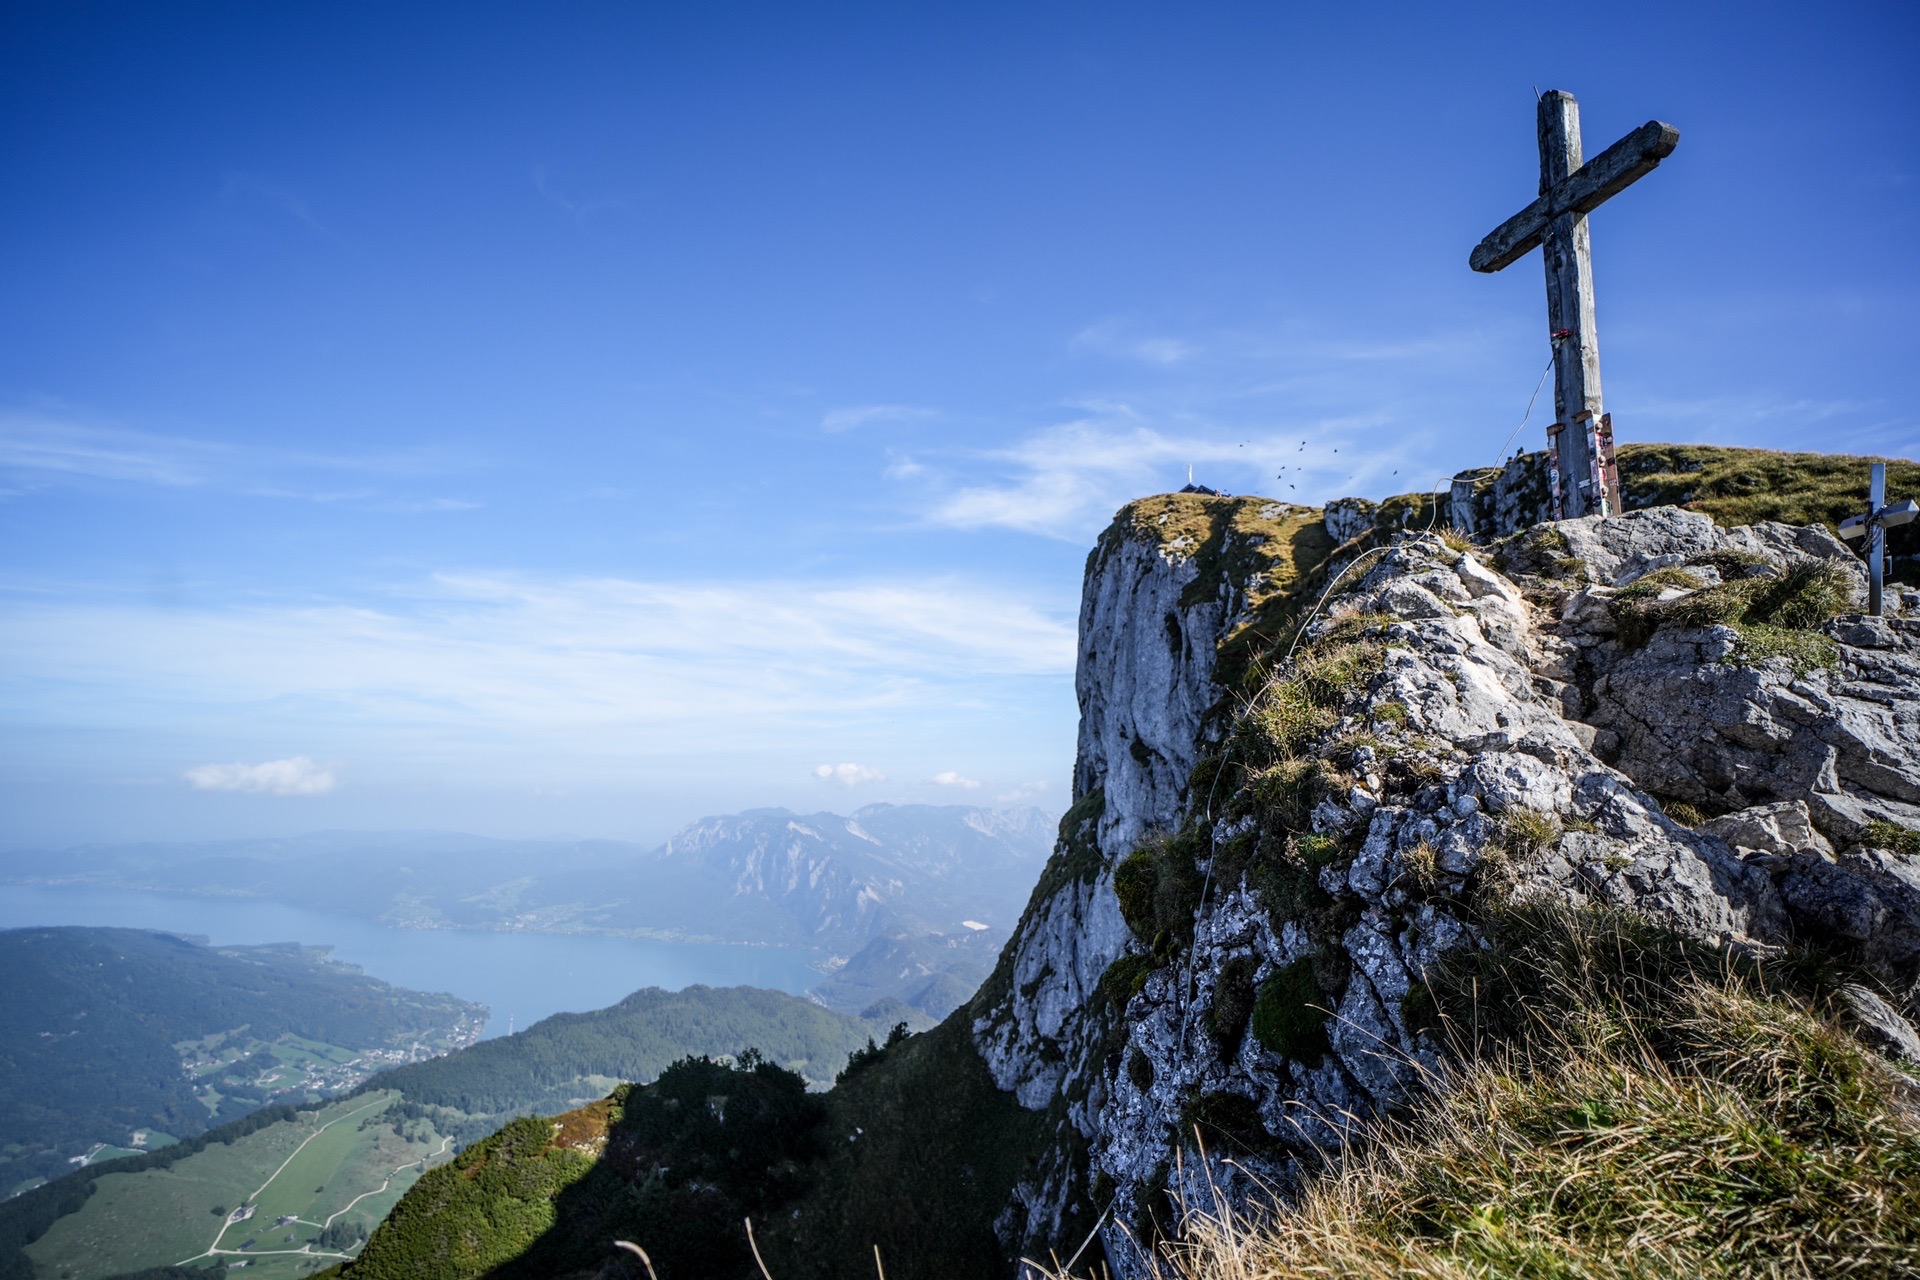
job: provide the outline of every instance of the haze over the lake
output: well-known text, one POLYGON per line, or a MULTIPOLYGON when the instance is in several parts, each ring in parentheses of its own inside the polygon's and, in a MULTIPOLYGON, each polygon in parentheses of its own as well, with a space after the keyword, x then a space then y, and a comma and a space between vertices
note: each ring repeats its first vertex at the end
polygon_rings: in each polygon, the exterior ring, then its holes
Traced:
MULTIPOLYGON (((1912 5, 1467 6, 87 5, 18 2, 0 12, 0 272, 0 846, 398 826, 656 840, 695 815, 772 804, 845 811, 872 800, 1065 805, 1074 739, 1074 617, 1086 548, 1120 501, 1186 480, 1306 501, 1407 491, 1500 456, 1548 356, 1538 267, 1475 276, 1467 251, 1535 192, 1534 89, 1578 94, 1591 152, 1652 117, 1680 127, 1679 151, 1592 222, 1607 398, 1621 437, 1914 456, 1920 447, 1908 376, 1916 365, 1917 29, 1912 5)), ((1512 447, 1542 445, 1540 410, 1512 447)))
POLYGON ((338 911, 313 910, 253 899, 242 904, 181 894, 0 884, 0 929, 56 925, 147 928, 206 938, 213 946, 298 942, 331 947, 331 959, 358 966, 384 981, 415 990, 443 991, 489 1006, 488 1037, 527 1027, 555 1012, 600 1009, 647 985, 677 990, 692 983, 757 986, 801 994, 822 979, 809 954, 790 948, 734 946, 587 935, 560 936, 540 933, 394 929, 338 911))

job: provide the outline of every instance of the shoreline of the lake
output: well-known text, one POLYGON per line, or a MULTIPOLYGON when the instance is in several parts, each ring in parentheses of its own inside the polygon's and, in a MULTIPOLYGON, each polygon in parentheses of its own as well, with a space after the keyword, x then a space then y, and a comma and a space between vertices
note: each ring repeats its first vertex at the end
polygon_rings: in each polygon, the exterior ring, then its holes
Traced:
POLYGON ((603 1008, 648 985, 674 990, 693 985, 768 987, 800 996, 823 980, 818 953, 775 946, 526 930, 398 927, 345 913, 295 906, 266 899, 15 881, 0 884, 0 928, 78 925, 142 928, 206 938, 220 946, 289 943, 330 948, 331 957, 399 987, 451 994, 489 1006, 485 1038, 524 1028, 551 1014, 603 1008))
POLYGON ((91 892, 114 892, 183 898, 209 902, 269 904, 354 919, 379 928, 401 931, 503 934, 532 934, 555 937, 583 937, 770 950, 814 955, 813 967, 824 977, 832 971, 828 954, 777 943, 638 927, 630 929, 599 929, 587 927, 542 928, 517 926, 507 923, 456 924, 417 919, 392 920, 354 915, 344 912, 328 912, 256 894, 210 892, 41 877, 0 878, 0 889, 11 887, 70 889, 91 892))

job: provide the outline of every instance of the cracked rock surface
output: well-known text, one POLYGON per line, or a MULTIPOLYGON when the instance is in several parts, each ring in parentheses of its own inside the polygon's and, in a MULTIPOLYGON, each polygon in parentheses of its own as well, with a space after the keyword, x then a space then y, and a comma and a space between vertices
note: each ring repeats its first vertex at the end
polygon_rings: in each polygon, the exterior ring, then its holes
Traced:
POLYGON ((1425 977, 1444 954, 1477 941, 1463 899, 1490 875, 1508 892, 1627 907, 1712 944, 1756 949, 1798 942, 1827 948, 1862 966, 1880 985, 1855 1003, 1890 1053, 1909 1052, 1920 998, 1920 858, 1887 835, 1920 828, 1920 619, 1840 617, 1824 627, 1832 664, 1807 669, 1785 656, 1746 661, 1737 627, 1660 628, 1630 645, 1619 626, 1618 594, 1652 572, 1688 568, 1700 590, 1722 580, 1715 563, 1774 573, 1805 557, 1854 564, 1824 530, 1765 525, 1725 531, 1691 512, 1662 507, 1608 520, 1565 521, 1519 536, 1502 555, 1406 534, 1352 575, 1308 634, 1306 649, 1366 644, 1373 665, 1298 754, 1323 768, 1308 820, 1279 824, 1262 805, 1187 790, 1196 767, 1236 749, 1220 728, 1214 655, 1239 616, 1233 592, 1193 600, 1191 563, 1148 537, 1110 530, 1088 565, 1077 684, 1082 713, 1068 877, 1042 887, 1012 943, 1008 992, 974 1023, 974 1039, 999 1085, 1032 1110, 1055 1109, 1070 1136, 1021 1188, 997 1227, 1008 1244, 1060 1239, 1062 1223, 1102 1217, 1101 1236, 1116 1275, 1146 1275, 1138 1246, 1179 1202, 1193 1209, 1296 1185, 1304 1161, 1401 1099, 1439 1058, 1420 1016, 1425 977), (1114 886, 1117 865, 1184 826, 1199 889, 1188 940, 1135 936, 1114 886), (1305 870, 1289 881, 1256 872, 1284 851, 1305 870), (1691 828, 1667 813, 1682 801, 1700 812, 1691 828), (1203 1156, 1191 1137, 1196 1121, 1216 1135, 1203 1156))

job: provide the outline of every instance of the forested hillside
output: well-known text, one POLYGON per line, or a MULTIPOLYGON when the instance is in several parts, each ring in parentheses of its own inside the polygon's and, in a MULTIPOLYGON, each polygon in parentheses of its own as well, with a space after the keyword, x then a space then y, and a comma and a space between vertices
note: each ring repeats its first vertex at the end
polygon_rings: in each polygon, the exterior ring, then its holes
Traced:
POLYGON ((141 930, 73 927, 0 930, 0 1061, 0 1187, 65 1170, 67 1158, 100 1143, 138 1147, 156 1134, 182 1138, 249 1112, 300 1083, 300 1099, 323 1090, 305 1088, 313 1071, 282 1064, 273 1047, 285 1037, 305 1041, 286 1056, 326 1064, 349 1087, 373 1069, 370 1061, 355 1073, 329 1061, 372 1050, 410 1051, 414 1043, 434 1041, 436 1050, 476 1035, 485 1010, 456 997, 406 991, 324 958, 324 952, 290 946, 211 948, 171 935, 141 930), (184 1063, 204 1064, 197 1078, 184 1063))
POLYGON ((605 1258, 610 1237, 645 1239, 655 1265, 669 1275, 728 1274, 749 1263, 747 1244, 734 1224, 788 1203, 812 1176, 807 1167, 830 1142, 825 1101, 807 1091, 803 1078, 750 1054, 736 1065, 689 1057, 672 1065, 649 1087, 623 1087, 604 1100, 555 1122, 519 1120, 422 1178, 348 1269, 355 1280, 407 1280, 424 1275, 492 1276, 499 1280, 539 1280, 594 1268, 605 1258), (553 1232, 557 1212, 566 1214, 569 1231, 553 1232))
POLYGON ((912 1012, 891 1004, 872 1019, 850 1017, 777 991, 746 987, 718 988, 696 985, 674 993, 650 986, 601 1011, 556 1014, 513 1036, 487 1040, 447 1056, 384 1071, 365 1087, 399 1089, 410 1102, 480 1115, 555 1113, 607 1092, 605 1081, 649 1081, 689 1052, 719 1055, 751 1048, 816 1083, 829 1083, 853 1051, 890 1030, 886 1018, 898 1010, 902 1020, 915 1020, 912 1012))
MULTIPOLYGON (((858 1019, 773 990, 696 986, 675 992, 648 987, 603 1010, 555 1015, 515 1035, 487 1040, 433 1059, 396 1067, 367 1080, 341 1107, 377 1104, 359 1126, 385 1126, 428 1166, 469 1144, 499 1131, 551 1133, 546 1117, 604 1097, 624 1081, 651 1082, 678 1059, 737 1056, 748 1064, 770 1063, 800 1088, 831 1082, 855 1054, 870 1062, 897 1026, 925 1027, 931 1021, 895 1001, 882 1001, 858 1019)), ((109 1270, 73 1272, 81 1280, 125 1270, 127 1264, 158 1265, 186 1256, 124 1239, 115 1214, 166 1218, 169 1203, 192 1201, 195 1227, 208 1199, 259 1161, 246 1150, 288 1148, 314 1122, 312 1114, 274 1106, 216 1132, 210 1149, 202 1135, 149 1156, 115 1159, 82 1170, 0 1205, 0 1276, 27 1275, 28 1255, 51 1266, 97 1257, 82 1246, 89 1240, 113 1238, 119 1263, 109 1270), (135 1190, 117 1175, 143 1172, 147 1181, 135 1190), (104 1177, 109 1195, 93 1194, 104 1177)), ((370 1227, 389 1200, 376 1192, 388 1183, 380 1159, 391 1143, 324 1177, 330 1204, 362 1204, 378 1210, 363 1224, 370 1227)), ((250 1183, 217 1202, 229 1208, 253 1188, 250 1183)), ((521 1173, 545 1177, 545 1164, 521 1173)), ((385 1194, 398 1196, 404 1181, 385 1194)))

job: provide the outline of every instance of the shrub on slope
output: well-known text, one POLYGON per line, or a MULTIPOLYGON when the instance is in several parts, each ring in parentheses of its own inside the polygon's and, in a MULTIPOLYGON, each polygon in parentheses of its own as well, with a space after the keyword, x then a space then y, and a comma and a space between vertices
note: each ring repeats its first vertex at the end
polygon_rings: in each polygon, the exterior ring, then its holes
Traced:
MULTIPOLYGON (((786 993, 750 987, 713 987, 697 984, 676 992, 648 986, 601 1010, 553 1015, 512 1036, 482 1041, 453 1054, 389 1069, 368 1080, 367 1089, 395 1088, 413 1102, 481 1115, 543 1110, 556 1113, 576 1105, 588 1077, 646 1081, 689 1053, 721 1053, 749 1043, 761 1046, 767 1056, 818 1082, 829 1081, 851 1053, 885 1025, 840 1014, 786 993)), ((603 1083, 590 1096, 605 1092, 603 1083)))
POLYGON ((701 1057, 674 1062, 652 1085, 625 1085, 605 1100, 555 1119, 523 1118, 422 1177, 374 1234, 360 1255, 343 1269, 350 1280, 420 1280, 424 1277, 547 1278, 599 1267, 610 1255, 614 1238, 643 1240, 663 1278, 741 1274, 750 1265, 741 1219, 789 1203, 804 1188, 806 1163, 820 1153, 824 1105, 799 1076, 747 1051, 738 1066, 701 1057))

